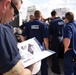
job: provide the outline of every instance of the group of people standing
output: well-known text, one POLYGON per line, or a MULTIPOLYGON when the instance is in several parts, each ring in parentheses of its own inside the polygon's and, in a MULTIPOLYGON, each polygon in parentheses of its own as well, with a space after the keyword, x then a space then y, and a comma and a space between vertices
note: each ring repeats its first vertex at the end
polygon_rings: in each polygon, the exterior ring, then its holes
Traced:
MULTIPOLYGON (((40 42, 43 47, 44 45, 43 49, 41 50, 44 50, 44 46, 46 50, 50 49, 56 52, 54 55, 52 55, 50 60, 52 60, 52 66, 51 68, 52 72, 58 75, 61 74, 58 58, 59 51, 62 50, 62 46, 64 46, 64 75, 76 75, 76 23, 74 19, 74 16, 72 12, 67 12, 65 15, 65 21, 58 17, 56 17, 56 12, 54 9, 51 13, 52 19, 49 26, 44 22, 43 21, 41 12, 38 10, 37 9, 34 13, 34 18, 33 20, 26 23, 25 22, 22 31, 21 36, 20 36, 22 41, 24 41, 33 37, 36 37, 39 42, 40 42), (50 45, 49 42, 49 37, 51 40, 50 45)), ((3 75, 32 75, 31 69, 27 67, 28 68, 24 68, 21 61, 21 57, 19 53, 18 47, 17 46, 17 42, 14 36, 14 34, 12 28, 9 24, 8 22, 15 19, 14 18, 14 17, 19 14, 19 10, 21 6, 22 2, 22 0, 0 0, 0 74, 3 75)), ((43 59, 41 62, 41 74, 44 75, 48 75, 48 70, 47 59, 43 59)))
MULTIPOLYGON (((64 20, 59 17, 57 17, 57 13, 54 9, 51 13, 51 20, 49 24, 49 27, 46 23, 45 24, 43 19, 42 21, 42 15, 40 11, 38 10, 36 10, 34 14, 34 18, 33 21, 25 23, 24 24, 24 28, 21 35, 21 40, 24 41, 26 36, 26 39, 33 38, 31 37, 36 37, 37 39, 41 44, 42 46, 43 44, 44 43, 46 50, 50 49, 56 52, 54 55, 52 55, 50 60, 52 61, 52 65, 51 68, 52 72, 58 75, 62 74, 61 73, 59 61, 59 53, 64 54, 64 74, 67 75, 75 75, 75 62, 73 61, 75 58, 75 52, 76 54, 75 49, 76 51, 75 47, 76 49, 75 44, 75 31, 76 33, 75 28, 76 22, 74 20, 74 16, 72 12, 67 12, 65 15, 65 20, 64 20), (49 44, 49 37, 51 41, 49 44), (65 53, 60 53, 63 52, 65 53)), ((43 64, 42 62, 41 73, 43 75, 48 75, 48 70, 46 66, 47 66, 47 59, 46 61, 46 65, 44 60, 43 64)), ((21 25, 20 28, 21 30, 21 25)))

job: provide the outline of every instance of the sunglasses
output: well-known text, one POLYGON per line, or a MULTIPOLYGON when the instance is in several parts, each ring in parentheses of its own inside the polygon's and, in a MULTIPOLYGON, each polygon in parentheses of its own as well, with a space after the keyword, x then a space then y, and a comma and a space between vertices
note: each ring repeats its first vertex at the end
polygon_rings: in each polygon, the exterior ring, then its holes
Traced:
POLYGON ((19 13, 19 12, 15 5, 11 2, 11 5, 14 9, 14 16, 18 15, 19 13))

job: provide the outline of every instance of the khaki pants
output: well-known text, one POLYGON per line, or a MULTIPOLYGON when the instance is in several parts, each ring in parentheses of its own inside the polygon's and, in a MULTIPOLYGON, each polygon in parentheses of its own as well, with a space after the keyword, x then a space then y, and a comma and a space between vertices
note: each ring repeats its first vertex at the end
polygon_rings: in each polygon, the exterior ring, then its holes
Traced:
POLYGON ((19 61, 11 70, 3 74, 4 75, 32 75, 30 70, 25 68, 24 70, 24 68, 21 61, 19 61))

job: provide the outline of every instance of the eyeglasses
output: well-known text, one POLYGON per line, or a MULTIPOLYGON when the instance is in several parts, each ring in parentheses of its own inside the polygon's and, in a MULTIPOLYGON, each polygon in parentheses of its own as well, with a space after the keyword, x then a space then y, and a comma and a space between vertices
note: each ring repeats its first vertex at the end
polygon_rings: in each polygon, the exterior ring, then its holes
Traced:
POLYGON ((19 12, 15 5, 11 2, 11 5, 14 9, 14 16, 18 15, 19 13, 19 12))

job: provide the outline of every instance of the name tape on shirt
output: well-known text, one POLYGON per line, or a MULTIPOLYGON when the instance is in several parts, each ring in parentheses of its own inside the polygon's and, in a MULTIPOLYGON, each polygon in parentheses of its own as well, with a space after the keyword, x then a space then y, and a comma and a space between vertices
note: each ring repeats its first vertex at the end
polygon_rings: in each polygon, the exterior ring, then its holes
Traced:
POLYGON ((64 25, 64 22, 60 21, 62 22, 58 22, 58 25, 64 25))
POLYGON ((31 29, 39 29, 39 25, 31 25, 31 29))

